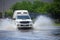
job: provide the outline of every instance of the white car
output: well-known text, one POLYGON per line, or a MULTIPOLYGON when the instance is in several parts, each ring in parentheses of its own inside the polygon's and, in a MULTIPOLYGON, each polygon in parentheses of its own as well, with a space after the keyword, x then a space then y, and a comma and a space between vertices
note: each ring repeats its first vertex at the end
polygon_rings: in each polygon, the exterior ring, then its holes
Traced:
POLYGON ((16 25, 18 29, 31 29, 33 26, 33 24, 30 16, 29 15, 28 11, 26 10, 17 10, 14 12, 13 19, 15 19, 16 25))

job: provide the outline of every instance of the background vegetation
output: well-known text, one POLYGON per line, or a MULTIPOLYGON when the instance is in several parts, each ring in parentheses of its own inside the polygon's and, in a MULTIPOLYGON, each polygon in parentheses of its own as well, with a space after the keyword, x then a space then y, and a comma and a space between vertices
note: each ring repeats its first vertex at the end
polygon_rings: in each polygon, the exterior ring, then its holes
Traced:
POLYGON ((0 18, 2 18, 2 12, 0 12, 0 18))
POLYGON ((28 1, 26 1, 18 2, 11 7, 10 9, 5 12, 7 16, 12 17, 14 11, 17 10, 28 10, 30 12, 38 13, 47 14, 51 15, 51 16, 56 22, 60 22, 60 0, 53 0, 53 3, 44 2, 38 1, 40 0, 36 0, 32 2, 28 1))

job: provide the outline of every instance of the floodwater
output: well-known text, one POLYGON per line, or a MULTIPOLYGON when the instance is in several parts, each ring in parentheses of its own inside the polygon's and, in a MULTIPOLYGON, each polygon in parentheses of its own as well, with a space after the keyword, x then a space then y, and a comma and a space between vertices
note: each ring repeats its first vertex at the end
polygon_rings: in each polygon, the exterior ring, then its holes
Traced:
POLYGON ((37 20, 35 21, 34 26, 35 26, 33 30, 18 30, 17 27, 15 25, 14 21, 11 19, 6 18, 6 19, 0 19, 0 40, 60 40, 60 27, 59 26, 53 26, 51 20, 48 18, 47 17, 41 16, 41 18, 39 19, 37 17, 38 21, 37 20), (38 23, 39 20, 40 24, 38 23), (48 22, 47 20, 49 20, 48 22), (41 21, 43 21, 43 23, 41 21), (43 24, 45 24, 44 26, 43 24), (44 18, 42 19, 42 18, 44 18), (46 19, 48 19, 46 20, 46 19), (41 19, 41 20, 40 19, 41 19), (47 22, 46 21, 47 21, 47 22), (49 23, 49 24, 48 24, 49 23), (42 25, 43 25, 43 26, 42 25), (38 27, 37 27, 38 26, 38 27))

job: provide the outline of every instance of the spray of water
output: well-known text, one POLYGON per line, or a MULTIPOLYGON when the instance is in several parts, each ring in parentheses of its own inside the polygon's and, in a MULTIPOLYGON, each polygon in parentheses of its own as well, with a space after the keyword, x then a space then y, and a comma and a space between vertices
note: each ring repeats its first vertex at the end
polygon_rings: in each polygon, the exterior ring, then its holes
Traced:
MULTIPOLYGON (((27 32, 27 33, 21 33, 21 32, 13 32, 13 33, 9 32, 9 36, 8 33, 6 32, 7 34, 6 34, 6 39, 7 37, 11 37, 11 38, 24 38, 24 39, 32 39, 32 40, 37 39, 38 40, 42 38, 43 40, 46 39, 46 40, 49 40, 50 39, 50 40, 55 40, 56 39, 58 40, 56 37, 53 36, 53 37, 50 35, 50 32, 51 30, 49 30, 49 28, 51 29, 51 28, 55 28, 53 27, 54 25, 53 24, 55 23, 48 17, 41 15, 37 17, 35 21, 33 26, 34 26, 34 29, 40 29, 38 31, 36 31, 35 30, 32 32, 32 34, 30 32, 27 32), (44 30, 45 29, 45 30, 48 29, 49 31, 40 31, 41 29, 44 30), (48 36, 49 34, 50 36, 48 36), (22 36, 20 37, 20 36, 22 36), (40 32, 39 31, 40 31, 40 32)), ((6 18, 6 19, 2 19, 0 20, 0 30, 7 30, 7 31, 12 30, 13 31, 13 30, 17 30, 17 28, 14 21, 11 19, 6 18)), ((3 32, 3 36, 2 37, 5 37, 5 33, 3 32)), ((59 37, 58 38, 59 38, 59 37)))
POLYGON ((16 26, 13 20, 11 19, 5 18, 7 19, 1 19, 0 26, 0 30, 16 30, 16 26))
POLYGON ((43 29, 41 30, 46 29, 46 30, 49 29, 55 28, 53 27, 54 23, 51 18, 50 18, 46 16, 41 15, 37 17, 33 26, 34 26, 35 29, 41 29, 39 30, 43 29))
MULTIPOLYGON (((46 29, 52 29, 54 27, 52 27, 54 23, 53 22, 50 18, 42 15, 41 15, 37 17, 33 25, 34 30, 35 29, 38 29, 40 30, 43 29, 41 30, 46 29)), ((14 21, 11 19, 5 18, 7 19, 2 19, 0 22, 0 30, 16 30, 17 28, 14 21)))

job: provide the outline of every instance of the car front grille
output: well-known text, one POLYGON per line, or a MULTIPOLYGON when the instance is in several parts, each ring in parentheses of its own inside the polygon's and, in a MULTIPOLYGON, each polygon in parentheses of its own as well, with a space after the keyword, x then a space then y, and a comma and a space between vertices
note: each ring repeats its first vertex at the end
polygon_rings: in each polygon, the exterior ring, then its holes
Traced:
POLYGON ((29 23, 29 21, 22 21, 19 23, 29 23))
POLYGON ((23 26, 30 26, 28 25, 20 25, 23 26))

